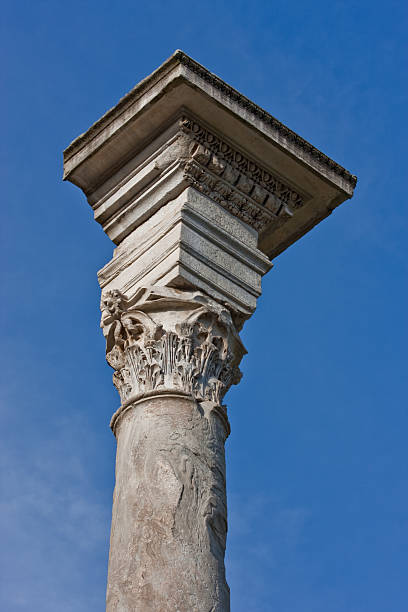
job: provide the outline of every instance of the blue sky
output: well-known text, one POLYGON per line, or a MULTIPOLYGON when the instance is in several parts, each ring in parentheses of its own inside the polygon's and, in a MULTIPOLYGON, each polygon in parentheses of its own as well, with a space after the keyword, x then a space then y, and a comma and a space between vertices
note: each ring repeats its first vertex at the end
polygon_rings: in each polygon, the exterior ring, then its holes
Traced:
POLYGON ((242 334, 249 353, 242 363, 244 378, 227 396, 233 433, 227 443, 229 514, 227 569, 233 612, 378 612, 407 610, 408 533, 407 394, 407 208, 406 195, 408 12, 404 2, 241 2, 138 2, 14 0, 3 3, 0 37, 3 77, 1 158, 2 188, 2 350, 0 355, 2 432, 1 469, 1 574, 0 609, 6 612, 101 612, 104 604, 115 446, 108 420, 119 404, 104 357, 104 342, 99 327, 99 292, 96 273, 111 257, 112 245, 94 219, 80 190, 62 182, 62 150, 141 79, 179 47, 360 177, 354 198, 278 258, 264 283, 257 311, 242 334))

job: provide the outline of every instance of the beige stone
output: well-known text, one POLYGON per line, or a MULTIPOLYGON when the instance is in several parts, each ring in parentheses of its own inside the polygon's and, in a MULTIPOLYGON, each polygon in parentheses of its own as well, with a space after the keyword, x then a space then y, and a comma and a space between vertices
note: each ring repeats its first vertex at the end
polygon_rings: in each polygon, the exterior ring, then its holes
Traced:
POLYGON ((116 244, 166 202, 177 196, 189 182, 206 193, 205 182, 218 175, 222 184, 232 185, 235 202, 230 198, 223 198, 236 213, 245 208, 244 194, 249 196, 246 200, 247 214, 260 229, 258 247, 270 257, 274 257, 328 215, 342 202, 351 196, 357 179, 350 173, 252 102, 179 50, 157 70, 139 84, 85 133, 74 141, 64 152, 64 177, 83 189, 95 212, 95 216, 116 244), (272 223, 259 225, 258 215, 270 218, 272 223), (264 205, 258 187, 265 190, 269 196, 264 205), (193 175, 199 169, 206 169, 204 178, 193 175), (281 218, 270 217, 269 212, 281 218))
POLYGON ((107 600, 107 609, 116 612, 140 611, 147 612, 223 612, 229 609, 229 590, 225 579, 224 556, 227 525, 224 442, 229 430, 225 411, 212 402, 197 402, 188 396, 163 394, 140 400, 130 405, 115 424, 117 440, 116 481, 113 505, 107 600))
POLYGON ((271 260, 292 244, 352 195, 357 178, 182 52, 178 51, 132 91, 64 151, 64 177, 83 189, 98 221, 116 246, 113 257, 97 275, 102 289, 102 327, 106 340, 106 355, 121 402, 110 423, 118 442, 107 596, 107 612, 154 611, 167 612, 228 612, 229 592, 225 579, 224 558, 227 525, 224 444, 230 429, 223 398, 231 385, 240 382, 239 364, 245 352, 238 331, 255 310, 263 276, 271 267, 271 260))
POLYGON ((255 310, 257 297, 261 294, 261 276, 272 267, 269 260, 257 247, 257 233, 250 227, 246 226, 230 214, 226 214, 217 204, 192 187, 186 187, 178 197, 164 205, 122 241, 115 251, 114 258, 97 274, 103 291, 118 289, 130 297, 141 286, 197 287, 222 303, 227 303, 231 309, 246 319, 255 310))

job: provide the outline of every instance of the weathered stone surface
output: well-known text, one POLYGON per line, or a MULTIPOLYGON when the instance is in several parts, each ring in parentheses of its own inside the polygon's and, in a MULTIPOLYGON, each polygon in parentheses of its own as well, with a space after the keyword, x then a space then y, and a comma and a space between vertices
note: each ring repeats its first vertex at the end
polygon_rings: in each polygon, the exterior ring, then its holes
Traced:
POLYGON ((199 403, 187 396, 173 395, 158 395, 131 403, 114 424, 117 441, 116 482, 114 494, 107 599, 107 609, 111 612, 225 612, 229 610, 229 589, 225 579, 224 556, 227 526, 224 445, 229 429, 225 410, 209 401, 199 403))
POLYGON ((179 50, 64 151, 64 177, 83 189, 98 221, 116 246, 113 257, 97 275, 102 289, 102 326, 106 341, 106 353, 122 403, 110 422, 118 441, 107 598, 107 612, 228 612, 229 593, 224 570, 226 519, 224 442, 230 430, 223 399, 230 386, 240 380, 239 364, 245 351, 237 333, 254 310, 261 291, 261 278, 271 267, 270 261, 352 196, 357 178, 179 50))
POLYGON ((121 398, 121 411, 129 404, 148 394, 167 391, 184 393, 201 401, 208 400, 220 405, 230 386, 239 382, 241 374, 238 366, 245 352, 229 311, 207 296, 199 292, 154 287, 140 289, 139 293, 130 301, 117 290, 104 293, 101 300, 102 316, 101 324, 106 338, 106 351, 107 361, 115 370, 113 380, 121 398))
POLYGON ((114 258, 99 272, 98 277, 103 291, 119 289, 131 297, 140 286, 151 286, 194 287, 203 291, 228 307, 244 320, 256 309, 256 299, 261 295, 261 276, 272 267, 270 261, 257 247, 257 233, 224 210, 217 204, 191 187, 187 187, 177 198, 163 206, 130 234, 115 250, 114 258))
POLYGON ((224 443, 229 431, 227 412, 221 401, 231 385, 240 381, 239 362, 245 352, 229 310, 201 292, 162 287, 140 288, 130 301, 116 289, 101 294, 102 326, 106 340, 107 361, 114 369, 113 381, 121 396, 121 406, 112 418, 111 425, 118 442, 107 597, 108 611, 151 610, 189 612, 205 610, 223 612, 229 609, 229 590, 225 580, 224 559, 227 524, 226 507, 224 443))
POLYGON ((253 216, 259 236, 258 248, 272 259, 326 217, 341 203, 352 196, 356 177, 181 51, 177 51, 153 73, 141 82, 87 131, 73 142, 64 153, 64 177, 82 188, 95 212, 95 217, 116 244, 165 203, 177 197, 188 183, 210 195, 214 192, 216 200, 246 222, 253 216), (263 190, 272 194, 272 198, 262 201, 263 190), (219 190, 232 187, 233 193, 225 195, 219 190), (220 178, 219 185, 212 188, 215 176, 220 178), (200 176, 193 176, 198 162, 200 176))

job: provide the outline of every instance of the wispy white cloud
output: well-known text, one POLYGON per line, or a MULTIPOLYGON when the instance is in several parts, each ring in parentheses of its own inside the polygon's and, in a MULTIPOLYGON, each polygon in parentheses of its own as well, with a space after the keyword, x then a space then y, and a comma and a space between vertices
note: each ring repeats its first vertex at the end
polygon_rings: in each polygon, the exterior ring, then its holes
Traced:
POLYGON ((98 492, 96 484, 92 482, 81 453, 82 437, 78 436, 77 443, 72 445, 72 429, 77 423, 66 424, 55 439, 42 439, 38 445, 25 444, 24 448, 5 448, 0 458, 2 498, 0 504, 3 549, 2 574, 3 587, 0 596, 0 608, 9 612, 21 610, 40 610, 44 612, 95 612, 103 609, 104 594, 100 587, 103 583, 106 569, 110 513, 110 500, 98 492))
POLYGON ((250 495, 244 498, 232 493, 229 500, 229 531, 226 564, 227 564, 227 579, 231 587, 232 599, 232 609, 236 612, 256 612, 262 609, 270 609, 271 601, 275 597, 280 588, 279 582, 282 578, 282 568, 294 563, 298 558, 304 533, 304 528, 310 515, 308 508, 293 507, 272 495, 250 495), (260 530, 259 525, 263 525, 266 529, 260 530))

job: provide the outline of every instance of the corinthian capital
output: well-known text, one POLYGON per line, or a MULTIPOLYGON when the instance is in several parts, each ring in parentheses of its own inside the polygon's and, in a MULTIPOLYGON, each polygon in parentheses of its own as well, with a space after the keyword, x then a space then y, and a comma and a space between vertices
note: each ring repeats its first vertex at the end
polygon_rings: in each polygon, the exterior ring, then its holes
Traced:
POLYGON ((200 401, 208 400, 220 405, 230 386, 239 382, 241 375, 238 365, 246 351, 240 339, 229 310, 202 293, 161 287, 142 288, 133 299, 129 301, 118 289, 103 293, 101 303, 102 315, 101 324, 106 340, 106 359, 114 370, 113 381, 120 395, 123 406, 153 392, 178 392, 189 395, 200 401))

